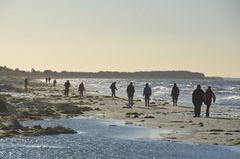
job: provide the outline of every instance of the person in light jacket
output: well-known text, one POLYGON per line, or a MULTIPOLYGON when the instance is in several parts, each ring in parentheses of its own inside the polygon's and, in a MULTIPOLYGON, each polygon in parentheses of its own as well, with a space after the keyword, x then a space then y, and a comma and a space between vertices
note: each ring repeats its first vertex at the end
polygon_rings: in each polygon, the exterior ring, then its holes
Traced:
POLYGON ((152 93, 152 92, 151 88, 150 88, 148 83, 146 83, 143 93, 143 96, 145 96, 145 106, 149 106, 150 97, 152 93))

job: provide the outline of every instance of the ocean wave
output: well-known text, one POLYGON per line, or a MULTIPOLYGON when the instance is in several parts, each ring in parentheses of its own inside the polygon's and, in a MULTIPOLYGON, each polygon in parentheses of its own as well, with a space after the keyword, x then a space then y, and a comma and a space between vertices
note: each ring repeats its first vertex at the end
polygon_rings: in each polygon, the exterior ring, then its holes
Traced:
POLYGON ((223 100, 239 100, 240 102, 240 96, 237 96, 233 95, 235 96, 230 96, 220 99, 223 100))
MULTIPOLYGON (((225 106, 240 106, 240 81, 232 81, 212 80, 214 81, 208 80, 182 80, 178 81, 172 80, 153 80, 137 79, 133 80, 127 79, 57 79, 57 85, 63 88, 63 85, 66 80, 69 80, 72 85, 71 89, 76 91, 78 86, 81 82, 85 82, 84 83, 86 90, 96 92, 96 91, 104 95, 110 95, 111 93, 109 86, 112 82, 116 81, 118 90, 116 93, 118 97, 126 97, 126 89, 129 83, 133 82, 135 89, 135 97, 143 98, 142 95, 144 87, 147 82, 149 83, 152 90, 153 95, 152 99, 161 99, 171 101, 171 90, 175 81, 180 89, 179 103, 180 102, 187 105, 187 104, 191 103, 192 97, 192 93, 196 88, 196 84, 200 84, 205 92, 207 86, 211 85, 214 92, 217 98, 217 104, 225 106)), ((45 79, 40 80, 45 83, 45 79)))

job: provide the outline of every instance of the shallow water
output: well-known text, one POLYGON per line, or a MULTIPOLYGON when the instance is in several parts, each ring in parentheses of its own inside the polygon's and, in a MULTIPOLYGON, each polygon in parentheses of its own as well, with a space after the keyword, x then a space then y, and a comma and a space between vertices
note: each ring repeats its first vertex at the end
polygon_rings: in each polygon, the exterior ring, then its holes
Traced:
POLYGON ((24 125, 31 125, 40 124, 44 127, 57 125, 61 125, 72 128, 78 131, 78 134, 33 137, 10 138, 0 139, 0 158, 8 159, 27 158, 36 159, 40 158, 44 159, 55 158, 99 158, 124 158, 139 159, 143 158, 152 159, 156 158, 177 159, 211 159, 215 158, 220 159, 239 159, 240 155, 240 147, 229 147, 184 143, 176 143, 153 140, 157 137, 161 138, 161 134, 170 133, 168 130, 154 129, 149 129, 132 126, 126 126, 121 122, 108 121, 82 118, 76 118, 72 119, 51 120, 41 121, 33 121, 25 122, 24 125))

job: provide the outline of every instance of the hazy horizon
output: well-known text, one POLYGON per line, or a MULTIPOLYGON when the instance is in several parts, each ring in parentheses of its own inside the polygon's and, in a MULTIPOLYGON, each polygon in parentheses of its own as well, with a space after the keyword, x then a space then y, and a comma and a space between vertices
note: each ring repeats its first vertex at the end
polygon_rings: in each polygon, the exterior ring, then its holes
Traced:
POLYGON ((205 75, 205 77, 211 77, 209 78, 214 77, 212 78, 216 77, 225 78, 240 79, 240 77, 230 77, 214 76, 208 76, 203 72, 197 72, 186 70, 154 70, 140 71, 142 70, 136 71, 116 71, 112 70, 112 71, 107 70, 93 71, 79 71, 75 70, 77 71, 67 70, 54 70, 49 68, 44 70, 39 70, 35 68, 32 68, 31 70, 26 70, 19 68, 11 68, 7 66, 0 66, 1 67, 6 67, 13 70, 19 69, 20 71, 31 72, 32 70, 33 69, 37 72, 40 71, 40 72, 49 71, 49 70, 54 72, 56 71, 57 73, 66 72, 64 71, 71 73, 71 72, 76 73, 94 73, 107 72, 116 73, 114 72, 119 73, 129 73, 146 72, 184 72, 197 73, 201 73, 205 75))
POLYGON ((240 78, 240 9, 240 1, 236 0, 204 0, 200 1, 196 0, 184 0, 180 1, 176 0, 101 0, 69 0, 44 0, 38 1, 24 0, 20 1, 14 0, 0 0, 0 65, 29 71, 33 68, 41 71, 50 69, 56 71, 96 72, 103 71, 133 72, 142 71, 178 71, 180 70, 203 73, 207 76, 215 76, 240 78))

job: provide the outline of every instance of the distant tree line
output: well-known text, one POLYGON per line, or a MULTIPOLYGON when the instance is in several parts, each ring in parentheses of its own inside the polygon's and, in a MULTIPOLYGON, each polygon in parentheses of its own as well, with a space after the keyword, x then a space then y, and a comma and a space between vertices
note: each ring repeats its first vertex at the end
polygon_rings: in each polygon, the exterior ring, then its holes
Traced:
POLYGON ((44 70, 43 72, 39 71, 36 71, 33 67, 31 71, 24 71, 17 68, 16 69, 12 69, 5 66, 0 66, 0 75, 3 76, 15 76, 39 78, 45 77, 62 78, 106 78, 135 79, 206 79, 205 75, 202 73, 186 71, 151 71, 131 72, 119 72, 101 71, 96 73, 90 72, 70 72, 64 71, 60 72, 49 70, 44 70))

